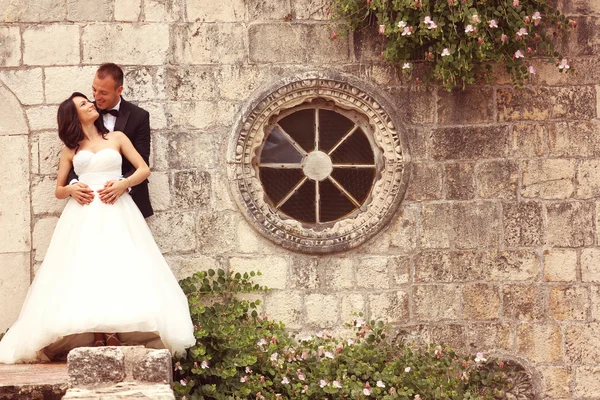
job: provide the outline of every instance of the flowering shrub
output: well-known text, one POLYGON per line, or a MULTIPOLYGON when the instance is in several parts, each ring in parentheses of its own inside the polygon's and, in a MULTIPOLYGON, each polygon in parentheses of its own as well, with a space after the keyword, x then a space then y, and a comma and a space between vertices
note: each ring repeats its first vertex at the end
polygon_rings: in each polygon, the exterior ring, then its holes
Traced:
POLYGON ((174 360, 174 391, 179 399, 341 399, 490 399, 502 396, 507 387, 507 379, 511 373, 505 369, 503 363, 488 359, 480 352, 474 357, 461 357, 447 347, 433 346, 414 348, 401 343, 393 344, 386 341, 386 328, 382 322, 366 321, 360 316, 352 323, 355 335, 352 339, 337 339, 322 331, 307 337, 293 338, 284 330, 284 325, 259 316, 255 309, 259 302, 237 299, 233 294, 267 290, 249 281, 254 273, 241 275, 209 270, 195 275, 180 282, 189 299, 197 342, 187 353, 187 357, 174 360))
POLYGON ((535 55, 545 55, 562 72, 567 72, 570 68, 569 62, 556 51, 555 45, 556 35, 576 26, 575 21, 570 21, 546 0, 333 0, 331 16, 342 32, 356 31, 377 22, 379 34, 386 36, 386 46, 383 55, 387 60, 399 64, 405 73, 410 73, 414 68, 414 62, 421 61, 428 66, 425 79, 441 83, 448 90, 474 83, 481 75, 489 81, 493 78, 491 63, 503 63, 515 86, 521 86, 528 77, 536 72, 531 62, 535 55))

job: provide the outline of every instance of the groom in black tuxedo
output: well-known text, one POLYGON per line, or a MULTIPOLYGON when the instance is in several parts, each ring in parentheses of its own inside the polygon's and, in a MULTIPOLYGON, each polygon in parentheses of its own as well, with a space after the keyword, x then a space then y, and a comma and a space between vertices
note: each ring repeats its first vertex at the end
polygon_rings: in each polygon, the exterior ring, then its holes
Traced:
MULTIPOLYGON (((105 63, 99 67, 95 75, 92 86, 96 107, 99 111, 105 127, 110 131, 121 131, 125 133, 145 161, 149 166, 150 144, 151 140, 150 136, 149 113, 145 110, 125 100, 121 96, 123 88, 123 71, 119 66, 113 63, 105 63)), ((153 210, 149 200, 148 179, 130 189, 131 196, 145 218, 153 215, 153 210)), ((125 192, 111 181, 106 183, 104 188, 98 191, 101 201, 109 204, 125 192)), ((75 193, 74 197, 81 203, 80 198, 86 199, 88 204, 93 198, 93 194, 87 185, 77 183, 79 193, 75 193)), ((135 169, 127 159, 123 157, 122 170, 123 177, 127 177, 134 173, 135 169)), ((69 176, 69 181, 76 177, 73 168, 69 176)))

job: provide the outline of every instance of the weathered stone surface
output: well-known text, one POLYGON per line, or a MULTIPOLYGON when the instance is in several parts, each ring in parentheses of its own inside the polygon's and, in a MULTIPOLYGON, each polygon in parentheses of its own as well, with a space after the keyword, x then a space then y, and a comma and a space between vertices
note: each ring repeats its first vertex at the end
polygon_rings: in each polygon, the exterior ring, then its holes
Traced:
POLYGON ((42 81, 42 68, 29 68, 28 69, 10 70, 4 70, 0 71, 0 81, 4 83, 17 98, 22 105, 30 105, 41 104, 44 100, 44 93, 42 81))
POLYGON ((407 140, 410 145, 410 152, 412 160, 425 160, 428 156, 428 139, 431 134, 430 129, 413 127, 411 128, 407 128, 405 132, 407 136, 407 140))
POLYGON ((445 173, 444 185, 445 184, 446 199, 453 200, 466 200, 473 199, 475 196, 476 190, 474 170, 474 163, 444 163, 445 173))
POLYGON ((328 0, 292 0, 292 14, 296 19, 303 20, 325 20, 329 19, 328 12, 330 4, 328 0))
POLYGON ((463 310, 465 318, 470 319, 482 320, 497 319, 500 315, 500 301, 499 288, 495 285, 483 284, 477 283, 475 284, 467 284, 462 287, 462 297, 464 305, 463 310))
POLYGON ((162 384, 141 384, 134 382, 122 382, 112 386, 92 389, 74 388, 68 389, 63 399, 70 400, 105 400, 109 399, 113 400, 128 399, 163 400, 176 400, 170 385, 162 384))
POLYGON ((341 298, 341 322, 345 323, 349 323, 357 318, 357 314, 361 313, 366 314, 366 303, 363 294, 357 293, 345 293, 341 298))
POLYGON ((121 382, 125 377, 125 357, 123 351, 117 347, 101 347, 97 348, 87 347, 80 347, 70 351, 67 357, 67 364, 69 376, 69 383, 73 386, 90 386, 102 384, 121 382))
POLYGON ((390 282, 388 268, 388 262, 387 257, 371 257, 359 259, 358 258, 356 267, 357 287, 370 288, 385 289, 390 287, 390 282))
POLYGON ((21 253, 0 253, 0 302, 3 306, 3 311, 0 315, 0 331, 3 332, 11 326, 18 317, 20 310, 30 284, 30 253, 23 252, 21 253))
POLYGON ((515 336, 512 328, 510 324, 502 323, 484 323, 478 322, 474 324, 466 326, 466 331, 468 351, 472 354, 482 351, 491 351, 495 350, 506 351, 513 351, 514 336, 515 336))
POLYGON ((57 222, 58 222, 58 217, 46 217, 36 221, 34 226, 32 235, 33 249, 35 252, 35 261, 43 261, 44 258, 57 222))
POLYGON ((396 251, 406 253, 415 249, 417 240, 416 236, 417 220, 419 212, 417 207, 413 206, 405 206, 398 214, 396 218, 393 218, 384 232, 380 233, 378 237, 362 246, 361 251, 372 254, 378 254, 385 253, 389 251, 396 251))
POLYGON ((600 196, 600 160, 581 160, 577 167, 576 179, 578 184, 575 197, 583 199, 594 198, 600 196))
POLYGON ((459 352, 464 352, 466 348, 466 339, 465 328, 463 325, 447 323, 443 325, 433 325, 430 329, 430 342, 434 344, 438 343, 442 343, 449 346, 459 352))
POLYGON ((554 157, 595 157, 600 156, 600 124, 596 121, 574 121, 572 122, 561 122, 557 123, 554 129, 549 129, 549 143, 548 141, 550 155, 554 157))
POLYGON ((407 198, 414 201, 432 200, 441 198, 442 190, 442 170, 440 165, 436 163, 414 163, 413 165, 411 178, 407 193, 407 198))
MULTIPOLYGON (((150 122, 152 130, 166 129, 168 127, 166 114, 165 112, 164 103, 146 102, 141 102, 137 105, 146 110, 150 115, 150 122)), ((154 143, 152 143, 152 151, 154 151, 154 143)))
POLYGON ((600 396, 600 367, 594 366, 582 366, 576 368, 575 379, 575 395, 579 398, 596 398, 600 396))
MULTIPOLYGON (((0 136, 5 135, 26 135, 29 131, 23 111, 17 99, 5 86, 0 84, 0 136)), ((4 139, 8 141, 12 139, 4 139)))
POLYGON ((300 257, 293 260, 290 274, 291 282, 291 288, 298 289, 307 290, 318 289, 321 285, 321 278, 319 275, 318 259, 314 258, 308 258, 300 257))
POLYGON ((141 0, 115 0, 114 5, 114 17, 116 21, 138 21, 140 17, 141 9, 141 0))
POLYGON ((488 161, 477 165, 475 172, 477 181, 478 193, 481 198, 493 198, 512 199, 516 198, 519 174, 517 162, 511 161, 488 161))
POLYGON ((252 257, 234 257, 230 258, 229 263, 230 269, 236 272, 243 273, 252 271, 256 272, 260 271, 263 276, 256 276, 252 279, 260 285, 273 289, 285 289, 287 286, 289 271, 288 261, 282 257, 274 256, 260 257, 256 258, 252 257))
POLYGON ((162 172, 153 172, 149 181, 149 190, 151 203, 154 211, 164 211, 171 207, 172 199, 169 174, 162 172))
POLYGON ((135 381, 148 382, 170 384, 173 379, 173 374, 171 353, 165 349, 161 349, 159 350, 155 350, 147 351, 145 355, 137 364, 133 366, 132 376, 135 381))
MULTIPOLYGON (((158 153, 166 152, 165 157, 168 165, 163 166, 161 162, 161 167, 169 167, 173 169, 186 169, 199 168, 206 169, 217 166, 219 159, 218 155, 222 139, 215 135, 189 132, 169 135, 168 139, 168 146, 161 146, 155 150, 158 153)), ((163 144, 161 139, 158 144, 163 144)))
POLYGON ((591 119, 596 117, 595 96, 595 89, 589 85, 580 87, 530 87, 523 90, 514 88, 502 88, 497 90, 498 112, 498 120, 501 122, 505 121, 528 120, 568 119, 572 120, 583 119, 591 119))
POLYGON ((34 214, 45 214, 49 213, 54 214, 60 214, 66 204, 66 200, 60 200, 55 197, 56 181, 56 177, 52 176, 38 176, 33 178, 32 183, 32 190, 31 194, 32 198, 32 207, 34 214))
POLYGON ((150 219, 148 219, 148 223, 154 235, 156 242, 163 253, 182 251, 189 251, 196 248, 196 238, 197 238, 195 226, 195 213, 191 212, 187 212, 169 211, 170 212, 157 213, 150 219))
POLYGON ((505 318, 529 321, 539 321, 544 319, 546 314, 543 290, 535 285, 528 285, 508 284, 503 287, 503 314, 505 318))
POLYGON ((438 121, 439 125, 452 125, 477 124, 494 122, 494 102, 493 89, 490 87, 478 87, 475 89, 459 90, 450 92, 443 90, 438 91, 438 101, 437 105, 438 121))
POLYGON ((198 248, 202 253, 207 255, 224 254, 234 252, 236 245, 236 230, 240 222, 244 221, 242 216, 235 212, 222 212, 217 212, 201 213, 198 217, 196 237, 198 241, 198 248))
POLYGON ((595 345, 600 334, 600 324, 596 323, 587 323, 585 324, 569 325, 565 327, 564 334, 565 356, 565 362, 572 364, 592 364, 596 365, 600 355, 600 347, 595 345))
MULTIPOLYGON (((155 101, 162 100, 167 98, 167 92, 165 89, 167 76, 166 69, 162 67, 156 67, 136 66, 134 67, 128 67, 124 68, 124 84, 123 97, 139 105, 145 109, 144 105, 139 103, 143 101, 155 101)), ((151 123, 151 128, 156 128, 154 113, 150 113, 151 123)), ((93 80, 95 72, 91 76, 93 80)))
POLYGON ((206 100, 215 99, 216 93, 215 69, 210 67, 195 66, 171 67, 167 69, 167 87, 169 99, 177 101, 182 100, 206 100))
POLYGON ((4 67, 19 66, 21 59, 21 47, 20 45, 21 41, 19 28, 16 26, 12 27, 8 26, 6 27, 0 27, 0 47, 2 50, 0 53, 0 66, 4 67))
POLYGON ((248 16, 249 20, 287 20, 292 18, 291 10, 291 0, 256 0, 246 4, 248 4, 248 16))
POLYGON ((537 160, 528 160, 523 162, 522 171, 522 183, 521 196, 528 198, 557 199, 562 199, 569 198, 573 193, 575 188, 574 184, 575 172, 575 160, 559 159, 541 159, 537 160))
POLYGON ((394 292, 387 292, 371 294, 368 295, 368 299, 370 310, 370 318, 372 319, 386 321, 390 323, 404 322, 408 321, 409 315, 408 293, 404 291, 396 291, 394 292))
POLYGON ((67 0, 67 20, 72 21, 108 21, 112 19, 113 10, 112 9, 113 1, 109 0, 102 0, 98 1, 92 0, 67 0))
POLYGON ((29 124, 29 126, 32 131, 43 130, 52 130, 56 131, 57 127, 56 117, 58 106, 36 106, 27 109, 26 113, 29 124))
POLYGON ((590 288, 591 295, 590 299, 591 303, 591 319, 594 321, 599 321, 600 319, 600 286, 598 285, 591 285, 590 288))
POLYGON ((600 282, 600 249, 596 248, 584 248, 581 253, 581 278, 583 282, 600 282))
POLYGON ((393 278, 392 282, 396 285, 400 285, 405 284, 411 281, 412 267, 413 265, 412 258, 407 256, 400 256, 396 257, 392 257, 388 258, 388 268, 393 278))
POLYGON ((233 64, 241 62, 246 59, 246 47, 245 31, 243 25, 239 24, 220 24, 196 23, 194 24, 174 27, 173 32, 175 47, 174 57, 177 62, 188 64, 233 64))
MULTIPOLYGON (((0 180, 0 226, 6 228, 0 230, 0 253, 17 252, 29 252, 31 240, 30 235, 30 215, 29 168, 29 151, 28 138, 24 136, 0 136, 0 171, 3 171, 0 180)), ((0 126, 6 118, 0 117, 0 126)), ((0 86, 0 98, 2 92, 0 86)))
POLYGON ((206 208, 210 202, 211 192, 211 180, 210 175, 207 171, 188 170, 186 171, 173 172, 173 195, 174 205, 180 209, 199 209, 206 208))
POLYGON ((453 221, 451 227, 454 235, 453 240, 454 245, 460 249, 491 247, 496 247, 498 242, 499 214, 499 208, 495 203, 487 202, 461 203, 454 204, 453 211, 453 221))
POLYGON ((547 146, 547 129, 546 125, 540 124, 516 124, 513 126, 512 149, 512 153, 515 157, 524 158, 540 157, 546 155, 548 151, 547 146))
POLYGON ((433 91, 425 88, 412 86, 410 87, 396 87, 389 90, 392 96, 396 107, 396 111, 401 119, 416 124, 433 124, 435 116, 435 107, 433 91))
POLYGON ((83 27, 82 42, 82 61, 86 63, 99 64, 109 59, 115 63, 128 65, 132 64, 141 65, 161 65, 166 62, 169 48, 169 30, 167 24, 154 24, 136 25, 124 24, 120 25, 114 24, 100 24, 92 23, 83 27))
POLYGON ((477 127, 445 128, 435 129, 432 131, 431 144, 431 156, 437 160, 466 160, 486 158, 500 158, 507 155, 510 147, 509 132, 508 126, 501 125, 492 127, 477 127))
POLYGON ((36 148, 39 169, 39 173, 56 176, 58 169, 58 165, 63 145, 58 136, 56 130, 46 132, 42 132, 36 136, 32 136, 33 142, 39 144, 36 148))
POLYGON ((556 286, 551 288, 550 297, 550 313, 553 318, 557 320, 578 320, 580 321, 587 320, 590 308, 588 288, 583 286, 556 286))
POLYGON ((511 247, 536 246, 542 244, 543 236, 543 209, 541 204, 536 202, 525 202, 511 203, 507 202, 502 204, 504 245, 511 247))
POLYGON ((445 203, 438 204, 424 204, 421 213, 421 223, 422 227, 420 237, 420 246, 424 248, 446 248, 450 247, 452 236, 452 205, 445 203))
POLYGON ((79 27, 75 25, 40 25, 27 27, 23 33, 23 63, 27 65, 60 65, 77 64, 80 62, 79 39, 79 27), (61 46, 55 46, 55 43, 61 43, 61 46), (46 51, 51 48, 54 51, 46 51))
POLYGON ((570 388, 572 384, 572 369, 564 366, 553 366, 541 365, 536 368, 540 373, 543 386, 543 395, 547 398, 557 399, 558 398, 566 398, 570 396, 570 388))
POLYGON ((539 325, 526 323, 517 327, 517 352, 534 362, 551 362, 562 361, 562 339, 560 325, 539 325))
POLYGON ((218 89, 220 98, 231 100, 238 100, 242 98, 249 98, 252 93, 260 86, 271 80, 273 80, 286 74, 287 70, 283 67, 267 67, 263 65, 222 65, 215 75, 215 84, 218 89))
POLYGON ((331 27, 327 25, 312 24, 269 23, 258 23, 250 26, 248 31, 249 39, 249 60, 254 63, 300 63, 304 62, 321 64, 322 63, 332 63, 349 61, 349 39, 345 38, 332 39, 331 27), (315 46, 307 47, 303 45, 308 42, 313 43, 315 46), (277 36, 277 40, 271 39, 277 36))
POLYGON ((323 283, 326 287, 334 289, 341 289, 353 287, 355 283, 353 261, 349 258, 336 258, 332 259, 323 260, 319 265, 322 270, 323 278, 323 283))
POLYGON ((183 0, 144 0, 144 18, 146 21, 161 22, 168 22, 181 21, 186 2, 183 0))
POLYGON ((596 15, 600 14, 600 5, 594 0, 559 0, 558 5, 559 9, 564 13, 568 14, 591 15, 596 15))
POLYGON ((166 260, 177 280, 186 278, 200 271, 206 271, 210 269, 226 269, 226 266, 223 260, 219 258, 205 256, 201 254, 193 254, 195 255, 175 256, 167 256, 166 260))
POLYGON ((168 118, 168 125, 173 129, 198 129, 202 130, 206 129, 217 122, 216 116, 218 116, 219 110, 217 106, 214 102, 206 101, 179 101, 166 104, 166 114, 168 118))
POLYGON ((265 308, 268 318, 272 320, 278 320, 284 322, 287 328, 292 329, 298 329, 302 327, 304 316, 303 310, 304 306, 303 296, 302 292, 276 291, 266 296, 265 303, 265 308))
POLYGON ((307 322, 314 324, 320 328, 331 327, 339 323, 340 306, 338 298, 334 295, 329 295, 314 293, 316 294, 306 294, 304 302, 305 302, 307 322))
POLYGON ((246 12, 246 8, 244 0, 233 0, 219 3, 209 0, 195 0, 186 2, 187 8, 187 20, 191 22, 233 22, 245 20, 246 12))
POLYGON ((571 201, 547 205, 547 243, 552 246, 567 247, 574 247, 587 246, 592 244, 594 240, 593 233, 593 225, 589 223, 594 219, 594 205, 591 203, 571 201))
MULTIPOLYGON (((544 252, 544 276, 547 281, 575 281, 577 276, 577 252, 572 249, 551 249, 544 252)), ((582 265, 584 256, 582 253, 582 265)))
POLYGON ((59 2, 55 0, 27 0, 17 3, 5 0, 0 3, 0 12, 3 22, 41 22, 62 21, 66 16, 66 10, 64 2, 59 2))
POLYGON ((413 285, 413 316, 416 320, 425 321, 436 321, 447 319, 458 319, 462 317, 460 302, 460 287, 456 285, 413 285))
POLYGON ((600 53, 600 45, 599 47, 600 38, 597 33, 600 26, 600 21, 597 17, 587 16, 578 16, 573 18, 577 23, 577 27, 569 37, 568 40, 568 47, 569 55, 574 56, 592 56, 600 53))

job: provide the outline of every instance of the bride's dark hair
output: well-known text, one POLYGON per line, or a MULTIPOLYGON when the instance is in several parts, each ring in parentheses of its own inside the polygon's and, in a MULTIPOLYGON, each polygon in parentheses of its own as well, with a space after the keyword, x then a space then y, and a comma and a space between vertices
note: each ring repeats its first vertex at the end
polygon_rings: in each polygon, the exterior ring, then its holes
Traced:
MULTIPOLYGON (((73 101, 73 98, 78 97, 82 97, 89 101, 85 95, 79 92, 73 92, 71 96, 60 104, 57 114, 58 130, 59 138, 68 148, 77 150, 79 147, 79 143, 84 137, 82 126, 77 113, 77 109, 73 101)), ((108 131, 104 126, 102 118, 97 118, 94 122, 94 124, 104 139, 108 131)))

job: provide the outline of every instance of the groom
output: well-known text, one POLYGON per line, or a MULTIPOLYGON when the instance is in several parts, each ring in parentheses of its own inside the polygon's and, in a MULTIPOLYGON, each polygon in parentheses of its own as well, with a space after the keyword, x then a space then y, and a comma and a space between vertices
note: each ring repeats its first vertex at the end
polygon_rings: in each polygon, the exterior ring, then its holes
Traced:
MULTIPOLYGON (((125 100, 121 96, 123 88, 123 71, 119 66, 113 63, 105 63, 99 67, 94 78, 92 88, 96 106, 103 120, 104 126, 110 131, 121 131, 125 133, 145 161, 149 166, 150 144, 150 136, 149 113, 145 110, 125 100)), ((131 188, 129 193, 145 218, 153 215, 153 210, 149 200, 148 179, 143 182, 131 188)), ((101 201, 108 202, 120 196, 125 192, 111 181, 106 183, 105 187, 98 191, 101 201)), ((85 199, 88 204, 93 198, 93 194, 87 185, 80 184, 73 196, 81 203, 80 199, 85 199)), ((134 173, 135 169, 127 159, 123 157, 122 170, 123 177, 127 177, 134 173)), ((76 178, 73 168, 69 176, 69 180, 76 178)))

